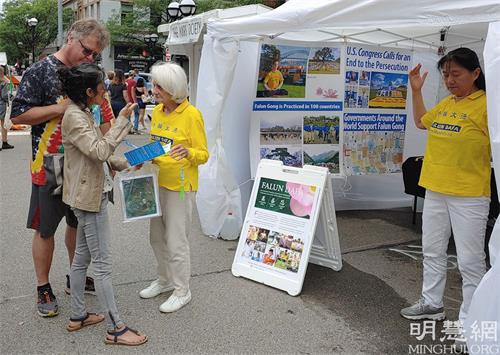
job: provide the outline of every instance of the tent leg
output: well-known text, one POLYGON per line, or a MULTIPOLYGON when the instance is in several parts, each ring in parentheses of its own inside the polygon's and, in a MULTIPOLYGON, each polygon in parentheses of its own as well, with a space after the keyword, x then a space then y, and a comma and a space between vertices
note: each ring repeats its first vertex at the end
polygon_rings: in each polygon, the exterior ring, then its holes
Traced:
POLYGON ((414 197, 413 212, 413 217, 412 222, 414 226, 416 223, 417 206, 417 202, 418 196, 415 195, 414 197))

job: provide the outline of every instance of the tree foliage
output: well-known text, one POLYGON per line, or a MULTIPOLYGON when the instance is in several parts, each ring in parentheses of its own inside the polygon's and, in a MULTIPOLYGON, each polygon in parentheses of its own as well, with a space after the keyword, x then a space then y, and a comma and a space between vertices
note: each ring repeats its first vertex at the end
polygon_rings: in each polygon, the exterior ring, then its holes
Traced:
POLYGON ((261 71, 267 72, 271 70, 273 63, 273 62, 278 61, 281 59, 281 53, 279 49, 275 46, 273 45, 263 44, 262 47, 260 65, 259 67, 261 71))
POLYGON ((324 47, 319 50, 316 51, 313 58, 315 60, 323 62, 330 61, 334 60, 335 58, 333 49, 329 47, 324 47))
MULTIPOLYGON (((126 43, 134 47, 144 47, 144 35, 157 32, 157 27, 161 24, 166 22, 166 10, 171 0, 134 0, 133 11, 125 14, 114 14, 107 23, 107 27, 111 34, 111 40, 113 44, 120 43, 126 43)), ((252 4, 261 4, 264 0, 195 0, 197 8, 196 15, 210 10, 235 7, 252 4)))
POLYGON ((168 0, 135 0, 133 7, 133 11, 120 14, 116 13, 110 18, 106 24, 111 36, 111 40, 112 44, 125 43, 133 47, 140 47, 144 46, 144 35, 152 33, 156 33, 156 28, 161 22, 161 9, 167 8, 168 0))
MULTIPOLYGON (((26 60, 31 52, 34 44, 35 52, 35 56, 39 56, 43 49, 55 41, 57 37, 57 0, 9 0, 4 3, 3 7, 4 13, 2 18, 0 18, 0 51, 6 52, 9 63, 13 64, 17 60, 26 60), (27 25, 27 20, 34 17, 39 21, 33 33, 27 25)), ((63 29, 66 30, 72 19, 72 13, 70 9, 66 9, 63 13, 63 29)))
POLYGON ((261 0, 199 0, 197 1, 195 0, 197 7, 197 13, 200 13, 215 9, 220 9, 237 7, 246 5, 257 4, 261 4, 265 1, 261 0))

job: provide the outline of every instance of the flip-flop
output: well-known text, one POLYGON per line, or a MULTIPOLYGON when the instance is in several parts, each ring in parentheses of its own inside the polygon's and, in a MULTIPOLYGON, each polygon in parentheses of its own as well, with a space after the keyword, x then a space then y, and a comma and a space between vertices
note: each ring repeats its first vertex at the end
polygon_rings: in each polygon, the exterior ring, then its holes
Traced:
POLYGON ((101 315, 94 313, 87 313, 86 316, 77 319, 71 318, 70 319, 71 322, 79 322, 78 324, 74 325, 73 326, 70 322, 67 326, 66 329, 70 332, 76 331, 81 329, 84 327, 100 323, 101 322, 105 319, 105 317, 101 315), (90 315, 101 316, 103 317, 95 320, 89 320, 90 315))
POLYGON ((112 340, 107 337, 104 339, 105 344, 111 345, 115 345, 136 346, 141 345, 147 342, 148 341, 148 337, 147 336, 141 341, 137 342, 133 342, 127 341, 120 339, 118 339, 118 337, 124 334, 128 331, 130 331, 134 333, 139 336, 142 335, 139 331, 130 328, 126 326, 122 329, 122 330, 114 332, 107 331, 108 335, 114 336, 112 340))

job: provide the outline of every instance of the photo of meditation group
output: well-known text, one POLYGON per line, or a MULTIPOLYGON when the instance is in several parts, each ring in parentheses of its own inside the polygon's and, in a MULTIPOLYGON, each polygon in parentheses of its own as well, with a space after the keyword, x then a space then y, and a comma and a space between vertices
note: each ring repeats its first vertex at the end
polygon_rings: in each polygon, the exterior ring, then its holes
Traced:
POLYGON ((300 120, 295 117, 290 117, 287 112, 282 119, 281 116, 279 122, 276 119, 276 117, 270 118, 262 118, 260 124, 260 141, 261 145, 297 144, 302 144, 302 128, 300 122, 300 120))
POLYGON ((272 118, 263 117, 260 121, 260 159, 281 160, 286 166, 302 167, 302 125, 300 117, 289 112, 277 112, 272 118))
POLYGON ((275 268, 297 273, 299 269, 300 261, 304 247, 304 243, 301 239, 288 234, 277 232, 251 225, 248 231, 247 236, 243 250, 242 256, 250 260, 270 266, 275 268))

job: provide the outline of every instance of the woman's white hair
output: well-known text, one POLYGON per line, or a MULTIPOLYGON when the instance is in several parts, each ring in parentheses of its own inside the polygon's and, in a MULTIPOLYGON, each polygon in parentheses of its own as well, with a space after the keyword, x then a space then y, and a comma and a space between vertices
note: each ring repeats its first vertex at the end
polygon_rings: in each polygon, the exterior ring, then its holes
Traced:
POLYGON ((172 96, 172 100, 178 103, 182 103, 188 96, 188 87, 187 78, 183 68, 177 64, 170 62, 168 63, 159 64, 153 66, 151 71, 153 80, 165 91, 172 96))

